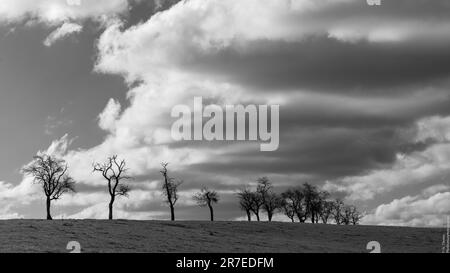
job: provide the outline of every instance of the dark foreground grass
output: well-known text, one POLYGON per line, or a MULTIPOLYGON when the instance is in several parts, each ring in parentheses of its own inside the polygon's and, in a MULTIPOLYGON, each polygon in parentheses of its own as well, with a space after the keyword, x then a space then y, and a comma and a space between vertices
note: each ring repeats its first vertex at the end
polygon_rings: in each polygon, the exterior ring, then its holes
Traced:
POLYGON ((9 220, 0 222, 0 252, 68 252, 66 246, 69 241, 78 241, 82 247, 82 252, 105 252, 198 253, 220 253, 224 252, 241 253, 263 253, 272 252, 281 253, 328 252, 369 252, 366 248, 368 241, 378 241, 382 247, 382 252, 430 252, 439 253, 441 248, 443 229, 367 226, 353 226, 317 225, 293 223, 219 222, 185 222, 143 221, 57 220, 53 221, 37 220, 9 220))

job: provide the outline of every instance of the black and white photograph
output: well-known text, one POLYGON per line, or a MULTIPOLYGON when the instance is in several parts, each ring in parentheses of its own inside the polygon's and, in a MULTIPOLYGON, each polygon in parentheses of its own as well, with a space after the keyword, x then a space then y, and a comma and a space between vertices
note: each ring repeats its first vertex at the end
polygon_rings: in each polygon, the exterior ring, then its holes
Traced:
POLYGON ((450 197, 450 0, 399 0, 0 0, 0 254, 23 253, 96 254, 177 254, 170 267, 179 271, 215 272, 221 268, 275 269, 278 256, 306 253, 449 253, 450 197))

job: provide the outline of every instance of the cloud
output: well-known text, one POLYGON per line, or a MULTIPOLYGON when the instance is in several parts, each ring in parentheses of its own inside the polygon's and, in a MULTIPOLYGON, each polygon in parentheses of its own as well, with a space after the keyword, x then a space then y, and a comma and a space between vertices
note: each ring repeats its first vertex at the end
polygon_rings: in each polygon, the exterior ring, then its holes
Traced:
MULTIPOLYGON (((126 1, 83 1, 81 6, 61 6, 62 2, 48 1, 27 2, 23 0, 12 4, 15 9, 0 4, 0 16, 3 20, 19 22, 31 19, 57 26, 70 22, 79 26, 87 19, 101 20, 103 13, 109 17, 98 40, 95 72, 121 75, 129 86, 127 105, 112 98, 98 117, 98 126, 107 133, 102 143, 90 148, 70 150, 68 136, 53 143, 49 149, 63 155, 71 167, 70 172, 84 190, 79 197, 68 197, 61 203, 64 208, 77 207, 77 211, 68 215, 75 217, 105 217, 104 205, 93 204, 96 199, 103 200, 100 193, 105 181, 90 172, 92 162, 101 162, 115 153, 127 161, 131 175, 141 178, 134 200, 123 200, 118 209, 118 217, 151 217, 150 211, 160 211, 158 189, 149 190, 149 196, 140 191, 146 183, 158 184, 160 161, 170 162, 170 169, 176 177, 186 180, 181 209, 190 209, 189 194, 204 185, 225 191, 231 191, 264 175, 269 176, 279 189, 308 181, 325 185, 326 189, 346 194, 349 201, 375 201, 379 206, 381 198, 399 200, 395 205, 400 211, 408 204, 423 206, 422 200, 432 199, 435 204, 442 205, 439 185, 449 176, 449 83, 450 62, 448 33, 450 9, 447 1, 434 0, 432 5, 422 0, 387 1, 375 10, 358 0, 269 0, 265 1, 249 0, 196 0, 182 1, 134 25, 120 17, 129 7, 126 1), (255 143, 233 142, 175 142, 170 136, 171 109, 178 104, 192 105, 194 96, 202 96, 207 104, 281 104, 281 136, 279 152, 259 153, 255 143), (405 198, 406 188, 414 193, 405 198), (426 189, 428 195, 416 195, 426 189)), ((381 208, 375 222, 388 223, 390 218, 381 208)), ((60 29, 54 40, 76 31, 60 29)), ((413 215, 401 219, 414 225, 413 215)), ((225 207, 235 209, 231 196, 225 207)), ((158 0, 156 8, 163 7, 158 0)))
POLYGON ((77 33, 81 32, 83 28, 81 25, 73 23, 64 23, 64 24, 54 31, 46 38, 44 42, 43 42, 45 46, 49 47, 53 45, 55 42, 75 33, 77 33))
POLYGON ((121 109, 121 104, 114 100, 115 99, 110 99, 107 105, 103 111, 99 116, 99 125, 103 130, 112 132, 114 129, 116 119, 119 117, 121 109))
MULTIPOLYGON (((258 84, 258 88, 268 87, 273 90, 282 87, 296 90, 295 87, 311 88, 316 86, 338 89, 344 85, 354 91, 369 86, 390 87, 386 92, 391 92, 392 85, 427 78, 432 79, 448 75, 449 57, 446 51, 449 41, 440 39, 435 43, 429 43, 428 37, 422 37, 419 29, 429 33, 436 31, 436 37, 442 37, 446 30, 437 31, 435 24, 428 24, 436 20, 437 25, 443 24, 427 11, 414 17, 407 15, 403 6, 422 8, 421 1, 400 5, 385 4, 375 15, 372 10, 358 1, 267 1, 263 4, 258 1, 194 1, 179 2, 170 9, 151 18, 146 23, 122 31, 120 23, 112 26, 104 34, 99 45, 101 56, 97 67, 99 71, 124 74, 131 80, 156 74, 165 74, 157 71, 171 67, 176 71, 206 74, 228 80, 237 80, 246 84, 258 84), (382 40, 376 44, 371 39, 350 43, 345 39, 338 39, 329 35, 340 23, 345 30, 370 24, 370 29, 357 31, 362 37, 371 36, 370 31, 383 26, 393 30, 399 25, 420 24, 420 28, 408 28, 419 41, 401 39, 395 43, 382 40), (424 57, 406 59, 411 54, 424 57), (323 81, 322 73, 327 73, 327 81, 323 81)), ((449 12, 444 6, 442 12, 449 12)))
MULTIPOLYGON (((94 71, 122 75, 132 88, 128 92, 130 105, 123 109, 111 100, 100 116, 100 127, 110 133, 102 144, 87 150, 69 152, 67 159, 74 164, 118 152, 130 162, 130 168, 135 175, 149 175, 157 177, 159 162, 170 161, 174 171, 193 181, 205 173, 220 176, 220 180, 196 182, 231 189, 236 176, 247 182, 262 174, 277 178, 276 183, 298 184, 309 178, 316 182, 329 178, 326 188, 347 193, 349 200, 369 200, 406 186, 440 183, 448 164, 442 158, 449 148, 437 138, 424 137, 420 123, 432 116, 448 115, 448 75, 450 60, 446 49, 449 42, 442 35, 448 22, 427 9, 412 16, 406 5, 415 11, 424 7, 422 2, 388 4, 375 14, 358 1, 217 1, 182 1, 140 24, 128 28, 119 21, 108 26, 98 41, 98 58, 94 71), (206 101, 217 104, 280 103, 282 111, 280 151, 263 155, 253 151, 254 145, 247 143, 174 143, 169 134, 171 108, 178 104, 191 104, 193 96, 203 96, 206 101)), ((445 16, 450 10, 440 0, 433 9, 445 16)), ((93 178, 83 177, 87 184, 93 178)))
POLYGON ((325 189, 332 191, 342 191, 348 193, 348 199, 353 200, 370 200, 381 194, 387 193, 401 187, 421 184, 423 185, 438 184, 446 181, 450 176, 450 145, 448 137, 449 135, 448 117, 430 117, 417 121, 417 130, 414 139, 418 141, 427 141, 433 143, 422 151, 417 151, 407 154, 397 153, 395 163, 388 168, 372 171, 364 175, 346 177, 337 182, 326 182, 325 189))
POLYGON ((39 151, 38 154, 46 154, 61 157, 66 154, 67 150, 68 150, 70 145, 72 144, 75 139, 76 138, 70 138, 68 134, 65 134, 64 136, 59 139, 52 141, 52 142, 48 148, 44 151, 39 151))
POLYGON ((0 182, 0 198, 1 202, 12 202, 16 201, 20 202, 24 204, 29 204, 35 197, 37 192, 37 188, 35 184, 33 184, 33 179, 25 177, 24 176, 24 180, 20 184, 15 186, 11 184, 3 182, 0 182))
POLYGON ((0 209, 0 220, 18 219, 24 218, 23 217, 23 216, 16 212, 11 212, 11 206, 7 205, 6 206, 2 206, 2 209, 0 209))
MULTIPOLYGON (((343 19, 340 15, 355 11, 358 20, 364 21, 360 5, 353 1, 331 2, 289 1, 257 3, 253 1, 236 2, 200 1, 179 2, 170 9, 151 18, 145 23, 125 30, 121 24, 111 25, 103 34, 98 42, 99 54, 96 70, 100 72, 122 74, 128 82, 139 81, 142 85, 129 91, 131 104, 116 121, 117 133, 110 136, 120 143, 151 145, 170 142, 170 138, 161 137, 167 129, 167 118, 171 106, 188 102, 195 95, 201 95, 218 104, 252 102, 251 95, 263 103, 279 101, 284 112, 281 122, 291 129, 289 137, 285 130, 280 149, 283 153, 266 155, 263 161, 253 166, 244 155, 250 151, 240 146, 241 153, 234 154, 230 144, 225 145, 228 151, 218 149, 212 154, 205 149, 199 162, 190 164, 205 170, 227 171, 243 165, 246 170, 255 171, 267 162, 266 170, 279 172, 291 163, 290 170, 300 172, 326 173, 328 168, 334 169, 334 175, 348 175, 384 167, 395 162, 397 153, 409 153, 427 146, 412 139, 411 127, 418 118, 444 110, 448 95, 444 89, 434 88, 423 90, 421 86, 411 86, 412 76, 421 73, 417 80, 423 82, 427 79, 423 66, 404 63, 405 67, 421 67, 418 71, 398 69, 406 73, 380 70, 376 67, 390 68, 404 60, 398 58, 411 48, 404 40, 402 46, 386 46, 390 41, 379 40, 380 45, 369 39, 367 43, 330 38, 330 29, 343 19), (356 96, 344 87, 357 85, 360 79, 366 79, 356 96), (392 87, 369 95, 366 87, 379 88, 378 82, 392 87), (316 14, 335 14, 321 24, 311 18, 316 14), (283 77, 290 74, 299 82, 286 86, 291 80, 283 77), (270 93, 263 93, 257 87, 268 86, 270 93), (248 10, 268 16, 249 16, 248 10), (293 93, 276 92, 291 87, 293 93), (323 79, 322 69, 327 69, 327 80, 323 79), (222 152, 220 161, 213 155, 222 152), (310 35, 325 36, 316 40, 310 35), (391 89, 398 84, 405 84, 400 88, 391 89), (204 74, 213 76, 204 81, 204 74), (374 73, 366 70, 374 67, 374 73), (313 164, 317 152, 317 164, 313 164), (336 155, 335 161, 328 155, 336 155), (309 85, 298 84, 310 81, 309 85), (393 97, 392 91, 399 92, 393 97), (302 58, 292 58, 296 54, 302 58), (338 89, 330 91, 330 86, 338 89), (219 167, 228 164, 229 168, 219 167)), ((415 20, 407 17, 397 5, 394 11, 382 15, 390 18, 393 25, 400 21, 415 20)), ((446 67, 439 66, 442 70, 435 73, 430 70, 430 79, 442 74, 446 67)))
POLYGON ((5 0, 0 2, 0 21, 6 21, 7 23, 11 23, 31 20, 35 20, 49 24, 61 24, 70 20, 80 20, 100 18, 105 15, 114 16, 123 12, 126 12, 128 7, 128 0, 108 0, 88 1, 84 0, 80 1, 80 5, 70 4, 70 1, 66 0, 5 0))
POLYGON ((23 215, 16 211, 24 206, 28 206, 34 202, 39 199, 39 186, 33 183, 33 179, 28 177, 24 177, 22 181, 17 185, 5 182, 0 182, 0 219, 10 219, 23 218, 23 215))
POLYGON ((437 141, 441 143, 445 143, 450 142, 450 117, 433 116, 426 118, 420 120, 417 125, 419 129, 419 133, 417 136, 418 141, 432 140, 437 141))
POLYGON ((407 196, 400 199, 396 199, 389 203, 378 206, 373 214, 370 214, 364 217, 363 222, 366 224, 389 225, 412 226, 443 226, 446 222, 446 217, 444 217, 450 213, 450 192, 439 192, 431 196, 407 196))
POLYGON ((0 3, 0 24, 5 24, 18 25, 23 24, 27 25, 42 24, 49 27, 57 27, 57 29, 50 33, 43 43, 45 46, 49 47, 57 41, 66 37, 82 31, 84 22, 88 20, 94 21, 103 26, 115 20, 120 17, 128 14, 131 5, 141 0, 101 0, 97 1, 77 0, 5 0, 0 3))

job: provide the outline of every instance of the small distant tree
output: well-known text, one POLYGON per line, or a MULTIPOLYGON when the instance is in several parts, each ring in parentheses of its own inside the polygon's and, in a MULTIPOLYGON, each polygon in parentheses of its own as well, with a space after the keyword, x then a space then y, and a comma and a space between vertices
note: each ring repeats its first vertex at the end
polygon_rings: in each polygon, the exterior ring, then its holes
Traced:
POLYGON ((271 192, 267 194, 264 200, 264 203, 263 208, 266 212, 268 216, 268 221, 271 222, 274 214, 282 205, 283 201, 281 197, 278 194, 271 192))
POLYGON ((337 199, 333 202, 333 206, 332 215, 337 225, 345 224, 346 219, 345 218, 345 205, 343 201, 339 199, 337 199))
POLYGON ((209 208, 210 212, 210 217, 211 221, 214 221, 214 213, 212 204, 218 203, 219 199, 219 194, 215 191, 209 190, 209 189, 205 187, 200 192, 195 195, 194 195, 193 199, 197 202, 198 205, 202 207, 206 206, 209 208))
POLYGON ((289 202, 285 199, 281 198, 281 201, 279 209, 285 215, 294 223, 295 221, 295 209, 292 203, 293 202, 289 202))
POLYGON ((247 216, 248 221, 251 221, 252 203, 253 202, 252 193, 249 189, 245 188, 241 190, 237 193, 238 200, 239 198, 239 203, 241 210, 245 211, 247 216))
POLYGON ((51 211, 51 202, 54 201, 59 200, 64 193, 75 192, 75 187, 74 189, 75 182, 67 173, 68 167, 65 161, 50 155, 43 154, 34 157, 34 160, 28 165, 21 170, 26 175, 34 176, 34 182, 42 186, 46 199, 46 206, 47 220, 52 220, 51 211))
POLYGON ((268 217, 268 221, 271 222, 274 214, 276 210, 280 208, 281 204, 281 197, 274 193, 272 184, 267 177, 262 177, 257 180, 258 184, 257 188, 257 192, 260 196, 262 203, 262 209, 266 212, 268 217))
POLYGON ((327 224, 330 219, 332 217, 334 206, 334 202, 324 200, 321 205, 320 213, 320 217, 322 221, 323 224, 327 224))
POLYGON ((162 170, 160 171, 163 176, 164 181, 162 186, 163 194, 166 198, 166 203, 169 205, 171 214, 171 221, 175 221, 175 215, 174 208, 179 198, 178 193, 178 187, 184 182, 182 181, 175 181, 175 179, 169 176, 167 167, 169 163, 161 163, 162 167, 162 170))
POLYGON ((363 217, 364 215, 360 212, 358 210, 355 206, 349 206, 348 210, 349 210, 350 219, 350 223, 353 225, 358 225, 360 221, 363 217))
POLYGON ((317 223, 318 221, 318 211, 319 213, 320 205, 321 201, 319 192, 317 189, 317 187, 312 185, 308 183, 304 183, 303 186, 304 203, 305 203, 307 213, 310 218, 312 224, 313 223, 317 223))
POLYGON ((326 191, 320 191, 314 186, 306 183, 299 187, 289 189, 281 194, 281 198, 279 210, 285 214, 293 222, 295 222, 294 218, 297 217, 301 223, 304 223, 308 218, 311 219, 311 223, 317 224, 320 220, 325 224, 326 224, 333 219, 337 225, 357 225, 364 216, 360 213, 355 206, 346 205, 341 199, 329 200, 330 193, 326 191))
POLYGON ((304 198, 303 188, 299 187, 300 188, 290 189, 286 191, 287 192, 282 193, 282 197, 285 208, 287 206, 294 211, 295 216, 297 216, 298 220, 303 224, 306 220, 308 215, 305 203, 304 198))
POLYGON ((108 158, 105 163, 93 163, 93 172, 99 172, 104 177, 108 184, 108 192, 110 196, 109 209, 109 214, 108 219, 111 220, 113 219, 113 208, 116 198, 122 196, 127 197, 131 188, 122 181, 130 179, 132 178, 126 175, 128 169, 126 168, 126 164, 125 160, 119 161, 117 155, 113 156, 108 158))
POLYGON ((251 204, 251 210, 255 215, 257 219, 258 223, 260 220, 260 210, 264 203, 264 201, 260 193, 256 192, 251 192, 250 196, 251 204))
POLYGON ((314 200, 312 204, 312 208, 315 213, 315 223, 319 223, 320 219, 322 222, 326 224, 331 214, 331 212, 328 206, 327 207, 328 198, 330 194, 326 191, 318 191, 316 199, 314 200), (326 221, 324 221, 324 218, 326 218, 326 221))
POLYGON ((342 223, 345 225, 349 225, 351 224, 352 216, 352 211, 351 206, 345 205, 343 210, 342 217, 342 223))

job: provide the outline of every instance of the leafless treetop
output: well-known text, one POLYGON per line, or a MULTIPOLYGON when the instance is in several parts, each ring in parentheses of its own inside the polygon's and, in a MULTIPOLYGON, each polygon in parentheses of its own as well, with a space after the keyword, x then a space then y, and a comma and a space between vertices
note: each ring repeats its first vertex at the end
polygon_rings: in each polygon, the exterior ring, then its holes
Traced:
POLYGON ((64 160, 55 157, 50 155, 39 155, 34 157, 34 161, 22 169, 22 173, 33 176, 35 183, 42 185, 45 195, 51 200, 58 200, 64 193, 71 192, 75 192, 74 184, 75 184, 74 180, 67 174, 68 167, 64 160))
POLYGON ((109 192, 111 196, 128 196, 128 192, 130 191, 130 186, 120 183, 124 180, 132 179, 132 177, 127 175, 128 170, 126 167, 126 161, 124 160, 119 161, 117 155, 108 158, 105 163, 97 163, 93 164, 93 171, 101 173, 104 178, 108 181, 108 186, 109 192))

